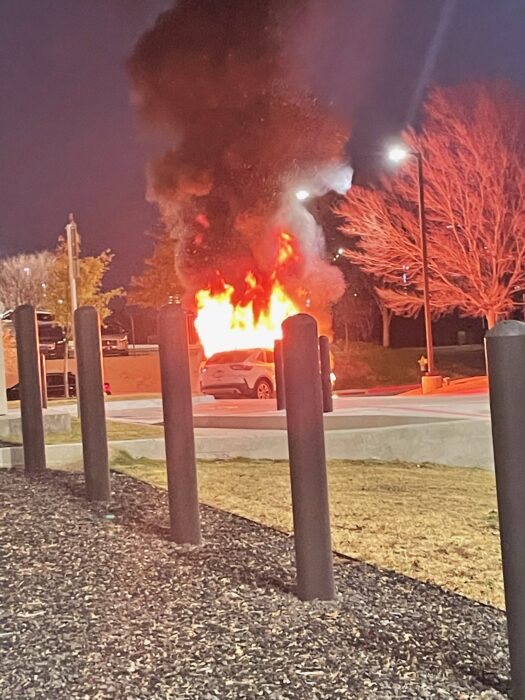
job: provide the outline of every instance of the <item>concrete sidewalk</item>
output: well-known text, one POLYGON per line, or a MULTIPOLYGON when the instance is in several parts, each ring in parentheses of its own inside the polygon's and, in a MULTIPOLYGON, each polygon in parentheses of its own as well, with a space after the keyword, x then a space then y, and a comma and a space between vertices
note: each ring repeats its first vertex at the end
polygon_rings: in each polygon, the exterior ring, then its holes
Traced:
MULTIPOLYGON (((144 398, 122 399, 106 399, 105 404, 107 414, 117 411, 125 410, 148 409, 157 409, 161 415, 162 405, 162 398, 144 398)), ((73 403, 57 405, 56 409, 75 416, 79 413, 76 402, 73 403)), ((192 398, 193 405, 207 404, 215 402, 214 397, 202 395, 194 395, 192 398)))
MULTIPOLYGON (((451 466, 477 467, 485 469, 493 469, 493 464, 490 425, 485 419, 473 420, 437 421, 370 428, 355 427, 345 430, 330 430, 326 432, 326 453, 328 459, 356 460, 360 459, 395 460, 418 463, 429 462, 451 466)), ((196 428, 195 433, 196 452, 199 459, 230 459, 235 458, 288 460, 287 434, 285 430, 265 429, 196 428)), ((164 438, 110 441, 110 454, 114 457, 120 450, 135 458, 165 459, 164 438)), ((82 463, 82 447, 80 443, 46 446, 46 453, 49 467, 82 463)), ((23 452, 21 447, 0 448, 0 467, 22 466, 23 462, 23 452)))

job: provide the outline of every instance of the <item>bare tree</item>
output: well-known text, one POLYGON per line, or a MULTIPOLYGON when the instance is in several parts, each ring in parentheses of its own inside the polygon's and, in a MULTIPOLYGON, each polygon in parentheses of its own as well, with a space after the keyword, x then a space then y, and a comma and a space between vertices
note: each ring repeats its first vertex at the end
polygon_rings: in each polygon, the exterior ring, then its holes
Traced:
POLYGON ((370 312, 370 303, 363 302, 359 293, 351 288, 347 288, 345 293, 333 307, 333 323, 334 331, 340 338, 344 340, 344 348, 346 352, 349 348, 349 341, 355 341, 370 342, 372 338, 374 329, 374 316, 370 312))
POLYGON ((54 256, 49 250, 36 253, 18 255, 0 259, 0 304, 6 309, 11 309, 21 304, 26 303, 32 304, 35 308, 45 306, 49 274, 53 264, 54 256))
POLYGON ((345 277, 346 288, 344 293, 338 301, 332 305, 332 324, 335 338, 344 341, 344 349, 348 350, 350 341, 372 342, 377 328, 376 298, 369 277, 356 266, 351 264, 343 268, 345 277))
MULTIPOLYGON (((466 316, 486 318, 489 327, 515 307, 514 295, 525 287, 525 101, 522 94, 505 81, 433 89, 425 105, 423 127, 419 133, 410 128, 403 136, 407 147, 421 153, 424 163, 431 305, 434 315, 458 310, 466 316)), ((384 178, 377 189, 354 187, 338 210, 345 220, 342 230, 355 244, 345 255, 374 278, 378 295, 395 314, 416 315, 422 306, 421 244, 419 231, 416 168, 407 161, 391 179, 384 178)))

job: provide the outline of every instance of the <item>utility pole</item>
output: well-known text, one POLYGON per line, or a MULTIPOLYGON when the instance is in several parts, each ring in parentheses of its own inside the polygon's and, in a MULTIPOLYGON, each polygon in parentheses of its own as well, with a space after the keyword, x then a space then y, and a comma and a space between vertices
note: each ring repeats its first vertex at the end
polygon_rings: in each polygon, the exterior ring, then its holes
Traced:
MULTIPOLYGON (((77 280, 79 276, 79 240, 77 228, 73 214, 69 213, 69 223, 65 226, 68 258, 68 265, 69 285, 71 309, 71 320, 70 327, 74 342, 74 325, 73 320, 74 314, 78 306, 77 295, 77 280)), ((65 397, 69 398, 68 358, 69 341, 66 336, 64 371, 64 379, 65 397)), ((78 394, 78 386, 77 388, 77 396, 78 394)))
MULTIPOLYGON (((71 304, 71 313, 72 319, 78 306, 77 299, 77 294, 76 283, 79 276, 79 266, 78 235, 76 223, 72 212, 69 216, 69 223, 65 226, 66 231, 67 241, 68 263, 70 294, 71 304)), ((72 329, 74 324, 72 323, 72 329)))

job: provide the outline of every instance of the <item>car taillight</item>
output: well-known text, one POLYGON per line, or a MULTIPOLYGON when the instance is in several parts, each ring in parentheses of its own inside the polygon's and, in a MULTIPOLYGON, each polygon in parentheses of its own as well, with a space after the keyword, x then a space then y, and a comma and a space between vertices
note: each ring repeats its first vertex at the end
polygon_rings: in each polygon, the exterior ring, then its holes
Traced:
POLYGON ((233 364, 229 366, 231 367, 230 368, 234 370, 247 371, 251 369, 252 369, 252 365, 248 364, 233 364))

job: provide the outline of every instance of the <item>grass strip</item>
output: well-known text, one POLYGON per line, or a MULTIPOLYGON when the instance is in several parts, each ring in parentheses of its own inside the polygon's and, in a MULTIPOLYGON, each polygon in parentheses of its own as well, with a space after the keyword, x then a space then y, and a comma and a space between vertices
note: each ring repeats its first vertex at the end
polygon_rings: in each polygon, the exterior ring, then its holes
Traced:
MULTIPOLYGON (((113 421, 106 421, 108 441, 126 440, 152 438, 162 438, 164 434, 162 426, 144 424, 128 423, 113 421)), ((71 431, 67 433, 47 433, 45 436, 45 443, 49 445, 76 443, 81 442, 81 434, 80 421, 76 418, 72 418, 71 423, 71 431)), ((14 438, 8 442, 0 442, 0 447, 14 446, 18 446, 22 444, 22 440, 14 438)))

